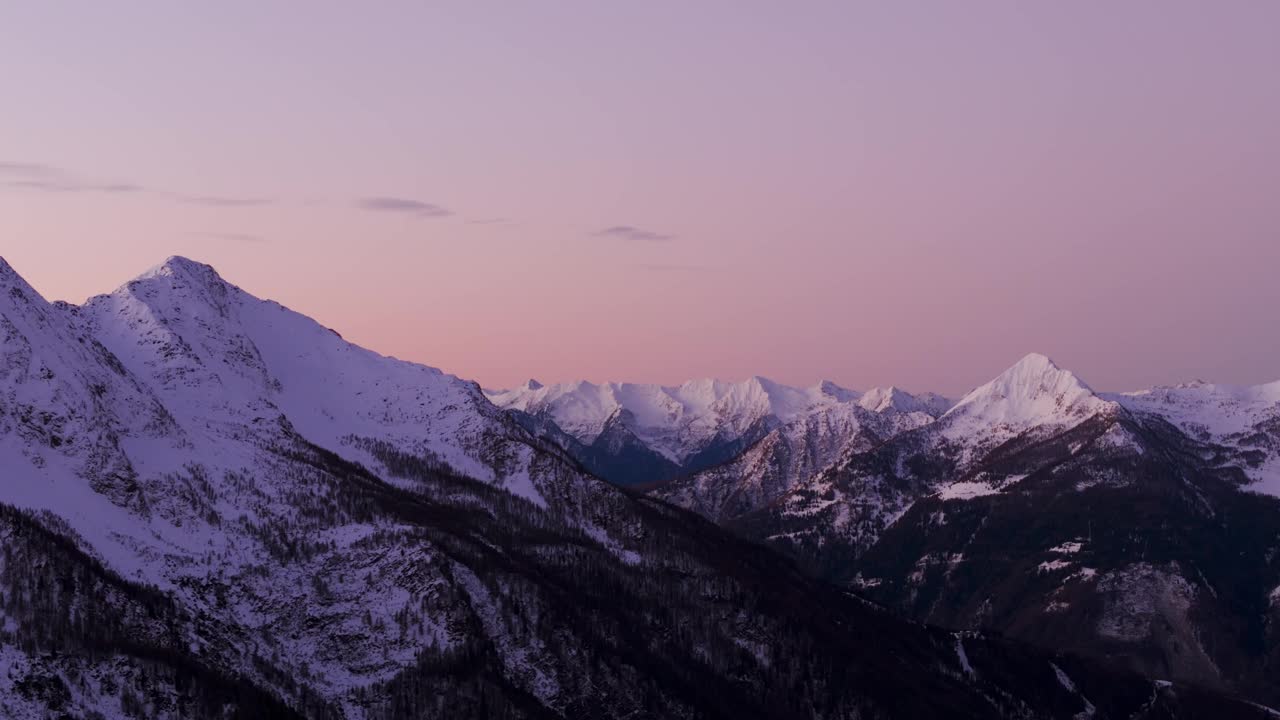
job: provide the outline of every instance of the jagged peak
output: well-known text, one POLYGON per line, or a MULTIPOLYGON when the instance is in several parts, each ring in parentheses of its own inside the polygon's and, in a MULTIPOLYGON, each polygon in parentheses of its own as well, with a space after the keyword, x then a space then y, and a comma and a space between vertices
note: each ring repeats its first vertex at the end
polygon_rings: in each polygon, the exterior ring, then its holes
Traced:
POLYGON ((177 255, 169 257, 162 263, 148 270, 136 279, 140 280, 161 277, 171 277, 196 282, 203 285, 229 285, 211 265, 177 255))
POLYGON ((877 410, 877 411, 897 406, 901 402, 911 399, 911 395, 894 386, 890 385, 886 387, 878 387, 870 389, 861 395, 862 405, 868 409, 877 410))
POLYGON ((15 289, 32 300, 44 301, 43 296, 30 285, 4 258, 0 256, 0 288, 15 289))
POLYGON ((149 298, 157 293, 173 293, 186 299, 182 304, 193 307, 204 306, 224 316, 229 313, 233 300, 244 293, 238 287, 227 281, 210 265, 175 255, 168 258, 125 284, 109 295, 91 299, 90 304, 105 301, 109 298, 134 297, 147 305, 154 305, 155 301, 149 298), (189 304, 194 300, 196 305, 189 304))
POLYGON ((742 382, 743 385, 750 387, 762 389, 767 392, 772 391, 776 391, 784 387, 780 384, 766 377, 759 375, 752 375, 742 382))
POLYGON ((535 379, 531 378, 526 381, 524 385, 524 389, 531 391, 535 391, 543 388, 545 386, 535 379))
POLYGON ((1074 385, 1092 393, 1092 389, 1071 371, 1062 369, 1047 355, 1032 352, 1025 356, 995 379, 989 385, 993 383, 1005 388, 1016 390, 1034 390, 1038 384, 1065 385, 1074 385))
POLYGON ((842 386, 830 380, 824 379, 813 386, 812 391, 819 395, 829 397, 841 402, 846 402, 861 398, 861 393, 842 386))
POLYGON ((1031 424, 1050 421, 1056 418, 1074 417, 1101 409, 1111 404, 1097 396, 1091 388, 1073 373, 1060 367, 1046 355, 1039 353, 1030 353, 992 380, 970 392, 943 416, 953 418, 961 416, 981 417, 991 422, 1010 425, 1031 424))
POLYGON ((1048 356, 1044 354, 1036 352, 1030 352, 1020 359, 1006 371, 1006 373, 1016 371, 1035 372, 1058 371, 1062 369, 1048 356))

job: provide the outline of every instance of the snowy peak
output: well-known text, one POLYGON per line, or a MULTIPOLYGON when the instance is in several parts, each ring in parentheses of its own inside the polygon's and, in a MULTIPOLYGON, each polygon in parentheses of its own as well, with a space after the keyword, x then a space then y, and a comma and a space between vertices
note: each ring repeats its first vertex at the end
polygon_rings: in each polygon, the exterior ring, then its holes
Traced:
POLYGON ((761 376, 752 376, 734 383, 708 378, 687 381, 677 386, 607 382, 599 385, 583 381, 545 386, 532 381, 509 390, 486 390, 486 395, 496 406, 550 419, 562 430, 588 446, 595 442, 611 421, 624 423, 633 435, 652 450, 678 464, 705 462, 711 447, 733 447, 756 440, 762 429, 800 422, 822 415, 832 414, 831 422, 853 421, 858 426, 877 413, 887 422, 871 422, 883 431, 930 423, 951 403, 936 395, 915 396, 894 388, 870 399, 871 405, 859 404, 864 395, 827 380, 806 388, 791 387, 761 376))
POLYGON ((0 256, 0 288, 3 292, 4 297, 0 299, 1 307, 9 306, 16 307, 29 307, 33 306, 48 307, 49 303, 15 270, 0 256))
POLYGON ((1214 384, 1197 381, 1169 387, 1157 387, 1145 391, 1105 396, 1138 415, 1157 415, 1179 428, 1190 437, 1222 446, 1248 460, 1243 463, 1245 472, 1254 482, 1252 489, 1280 496, 1280 382, 1250 386, 1214 384))
POLYGON ((822 380, 809 391, 815 396, 828 397, 838 402, 852 402, 859 399, 860 393, 843 387, 830 380, 822 380))
POLYGON ((865 409, 880 413, 894 412, 903 413, 921 412, 936 418, 948 410, 952 403, 945 397, 932 393, 913 395, 894 386, 883 388, 874 388, 862 394, 857 403, 865 409))
MULTIPOLYGON (((116 292, 138 292, 143 288, 150 289, 150 293, 165 292, 178 296, 186 304, 196 301, 221 315, 227 315, 234 298, 244 292, 224 279, 212 266, 179 256, 171 256, 166 261, 142 274, 116 292)), ((188 312, 197 308, 187 307, 188 312)))
POLYGON ((3 256, 0 256, 0 287, 7 287, 17 282, 26 285, 25 281, 21 277, 12 267, 3 256))
MULTIPOLYGON (((147 381, 185 428, 202 432, 216 445, 246 435, 247 429, 269 427, 279 443, 295 434, 369 466, 373 461, 352 445, 352 438, 371 438, 432 455, 457 471, 488 482, 520 475, 518 463, 499 464, 484 456, 487 439, 504 437, 508 427, 475 385, 426 366, 400 361, 351 344, 310 318, 268 300, 260 299, 223 280, 211 266, 175 256, 108 295, 92 298, 82 310, 95 335, 133 374, 147 381)), ((499 440, 514 447, 513 453, 527 453, 517 440, 499 440)))
POLYGON ((181 256, 174 255, 167 258, 164 262, 148 271, 144 276, 166 275, 175 276, 182 276, 200 279, 207 282, 225 282, 212 266, 181 256))
POLYGON ((990 382, 970 392, 942 417, 954 426, 1001 427, 1015 432, 1039 425, 1059 426, 1072 424, 1096 413, 1117 406, 1098 397, 1089 386, 1072 373, 1059 367, 1046 355, 1031 353, 990 382))

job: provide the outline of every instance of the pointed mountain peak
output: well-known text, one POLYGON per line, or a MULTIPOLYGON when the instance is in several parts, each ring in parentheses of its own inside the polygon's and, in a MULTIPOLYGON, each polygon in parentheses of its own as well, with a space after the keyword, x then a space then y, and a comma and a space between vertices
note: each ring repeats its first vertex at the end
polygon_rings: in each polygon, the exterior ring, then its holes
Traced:
POLYGON ((228 284, 211 265, 198 262, 182 256, 175 255, 168 258, 161 264, 148 271, 137 279, 144 279, 158 277, 171 277, 197 283, 204 286, 228 284))
POLYGON ((0 256, 0 288, 16 291, 15 295, 23 296, 32 299, 38 299, 43 302, 43 298, 4 258, 0 256))
POLYGON ((1012 391, 1033 391, 1039 386, 1076 386, 1092 394, 1092 389, 1070 371, 1062 369, 1048 356, 1038 353, 1029 353, 991 382, 1012 391))
POLYGON ((212 266, 180 256, 171 256, 161 264, 152 268, 120 288, 117 292, 131 293, 141 284, 154 288, 163 287, 189 297, 193 294, 223 311, 229 298, 238 288, 225 280, 212 266))
POLYGON ((1024 372, 1038 372, 1057 371, 1061 369, 1051 358, 1041 353, 1033 352, 1027 354, 1011 367, 1007 372, 1017 371, 1024 372))
POLYGON ((109 293, 89 299, 85 307, 107 312, 104 308, 110 307, 119 312, 121 304, 136 304, 161 318, 171 318, 178 315, 211 312, 229 318, 233 306, 245 300, 261 301, 223 279, 213 267, 181 256, 171 256, 159 265, 153 267, 109 293))
POLYGON ((535 379, 531 378, 526 381, 524 385, 524 389, 531 391, 541 390, 545 386, 535 379))
POLYGON ((7 287, 17 283, 26 284, 22 278, 2 256, 0 256, 0 287, 7 287))
POLYGON ((945 417, 970 417, 994 424, 1013 426, 1063 422, 1102 410, 1112 405, 1094 394, 1091 388, 1071 372, 1061 368, 1045 355, 1034 352, 1026 356, 994 379, 970 392, 946 413, 945 417))

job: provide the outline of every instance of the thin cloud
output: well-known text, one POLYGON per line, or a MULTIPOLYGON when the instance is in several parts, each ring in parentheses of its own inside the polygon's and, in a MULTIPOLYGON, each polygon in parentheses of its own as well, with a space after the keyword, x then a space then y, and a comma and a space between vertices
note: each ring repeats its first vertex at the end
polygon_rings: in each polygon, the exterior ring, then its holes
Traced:
POLYGON ((451 211, 437 205, 416 200, 394 197, 379 196, 361 199, 358 203, 359 208, 372 211, 395 213, 420 217, 441 217, 453 215, 451 211))
POLYGON ((258 206, 270 204, 271 200, 267 198, 214 196, 202 195, 178 195, 177 198, 182 202, 188 204, 218 207, 237 207, 258 206))
POLYGON ((50 166, 36 163, 5 161, 0 161, 0 174, 31 177, 32 176, 49 176, 59 174, 59 171, 50 166))
POLYGON ((617 225, 592 233, 596 237, 614 238, 632 241, 668 241, 674 239, 675 235, 654 232, 627 225, 617 225))
POLYGON ((15 188, 55 193, 101 193, 119 195, 149 193, 169 197, 184 203, 228 207, 266 204, 271 201, 261 198, 246 198, 198 195, 191 195, 146 187, 132 182, 106 182, 87 179, 75 172, 46 164, 16 161, 0 161, 0 184, 15 188))
POLYGON ((268 242, 266 238, 261 236, 247 233, 227 232, 213 232, 204 231, 189 233, 193 236, 210 239, 248 243, 261 243, 268 242))
POLYGON ((671 264, 647 263, 641 263, 633 266, 640 269, 652 272, 708 272, 713 270, 711 266, 699 265, 671 264))
POLYGON ((132 183, 120 182, 102 182, 85 180, 65 170, 47 164, 12 161, 0 161, 0 175, 10 178, 2 182, 7 186, 40 191, 62 193, 99 192, 113 194, 123 194, 144 192, 145 188, 132 183))
POLYGON ((6 181, 7 186, 50 192, 67 193, 98 192, 112 194, 125 194, 146 192, 145 188, 129 183, 105 183, 87 182, 69 178, 61 179, 31 179, 6 181))

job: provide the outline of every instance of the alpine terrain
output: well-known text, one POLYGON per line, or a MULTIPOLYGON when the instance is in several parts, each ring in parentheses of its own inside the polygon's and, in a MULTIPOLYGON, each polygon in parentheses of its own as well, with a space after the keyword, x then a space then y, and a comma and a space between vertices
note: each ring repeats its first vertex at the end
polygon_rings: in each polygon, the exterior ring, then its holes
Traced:
MULTIPOLYGON (((744 537, 776 548, 794 557, 806 570, 905 616, 962 632, 993 632, 1057 651, 1065 650, 1153 677, 1246 694, 1260 703, 1280 704, 1280 433, 1280 383, 1236 388, 1200 382, 1122 394, 1099 393, 1043 355, 1032 354, 955 403, 893 391, 857 393, 825 384, 799 391, 752 380, 739 387, 760 388, 754 412, 721 412, 717 418, 750 418, 760 429, 733 458, 652 483, 652 495, 700 513, 744 537)), ((491 395, 502 404, 548 417, 580 438, 578 386, 572 392, 519 390, 491 395)), ((650 391, 678 397, 678 388, 650 391)), ((639 426, 682 427, 670 421, 639 426)))
POLYGON ((300 313, 240 290, 203 264, 177 257, 80 306, 48 302, 0 259, 0 717, 11 718, 800 718, 1269 717, 1276 690, 1280 506, 1263 492, 1279 487, 1280 386, 1241 389, 1199 385, 1118 396, 1099 395, 1043 357, 1033 356, 957 403, 890 389, 859 394, 827 383, 799 391, 756 378, 740 384, 527 386, 505 393, 360 348, 300 313))

